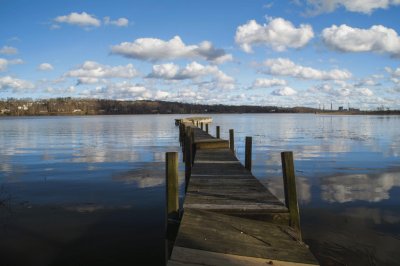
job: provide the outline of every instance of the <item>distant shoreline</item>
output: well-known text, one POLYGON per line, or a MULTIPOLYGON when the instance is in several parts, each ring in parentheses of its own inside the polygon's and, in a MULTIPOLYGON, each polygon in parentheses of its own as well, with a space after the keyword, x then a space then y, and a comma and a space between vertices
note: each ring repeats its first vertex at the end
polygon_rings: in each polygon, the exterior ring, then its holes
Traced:
POLYGON ((265 106, 239 105, 217 105, 195 104, 176 102, 142 100, 132 101, 124 101, 101 99, 85 99, 63 98, 56 98, 54 99, 35 100, 27 99, 16 99, 0 100, 0 116, 74 116, 97 115, 149 114, 229 114, 252 113, 312 113, 322 115, 400 115, 400 110, 384 110, 383 108, 379 110, 365 111, 357 109, 343 110, 323 110, 307 107, 291 107, 265 106))

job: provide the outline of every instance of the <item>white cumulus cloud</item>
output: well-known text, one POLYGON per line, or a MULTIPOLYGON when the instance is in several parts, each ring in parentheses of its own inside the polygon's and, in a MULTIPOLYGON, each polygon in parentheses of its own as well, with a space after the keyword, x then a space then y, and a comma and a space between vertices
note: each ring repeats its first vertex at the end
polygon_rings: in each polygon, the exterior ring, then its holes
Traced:
POLYGON ((44 63, 40 64, 37 68, 38 70, 43 71, 50 71, 54 69, 52 65, 49 63, 44 63))
POLYGON ((276 89, 270 94, 277 96, 292 96, 298 93, 297 92, 297 91, 290 87, 286 87, 288 86, 281 88, 276 89))
POLYGON ((14 78, 10 76, 3 76, 5 77, 0 77, 0 89, 4 89, 4 90, 8 89, 12 89, 14 91, 19 91, 27 89, 32 89, 34 88, 34 84, 31 83, 31 82, 15 78, 14 78))
POLYGON ((85 61, 82 65, 75 69, 69 71, 63 76, 69 77, 73 77, 78 78, 78 83, 96 83, 100 81, 100 79, 115 78, 124 78, 128 79, 136 77, 139 74, 132 64, 128 64, 124 66, 115 66, 103 65, 97 62, 93 61, 85 61))
POLYGON ((147 76, 150 78, 158 78, 162 79, 175 80, 196 79, 201 77, 210 76, 214 77, 215 80, 220 83, 233 83, 234 79, 223 72, 216 66, 211 66, 209 65, 205 66, 196 62, 191 62, 193 63, 187 64, 184 68, 180 68, 177 64, 169 63, 158 65, 154 65, 152 72, 147 76))
POLYGON ((111 53, 118 54, 130 58, 151 61, 170 60, 186 58, 187 59, 200 58, 217 64, 232 60, 233 58, 231 54, 227 54, 223 49, 218 49, 213 46, 211 42, 207 41, 204 41, 196 45, 186 45, 179 36, 176 36, 167 41, 155 38, 141 38, 137 39, 132 42, 124 42, 111 47, 111 53))
POLYGON ((248 53, 252 52, 252 46, 262 44, 268 46, 277 51, 283 51, 289 48, 300 48, 306 45, 314 36, 312 26, 307 24, 302 24, 297 28, 289 21, 282 18, 267 18, 268 22, 267 24, 260 25, 255 20, 251 20, 237 28, 235 38, 236 43, 246 52, 248 53))
POLYGON ((75 25, 83 27, 90 27, 90 26, 94 27, 98 27, 101 25, 101 21, 94 16, 89 14, 85 12, 79 13, 73 12, 71 13, 63 16, 59 16, 54 19, 55 22, 61 23, 65 23, 73 25, 75 25))
POLYGON ((347 52, 368 52, 387 53, 396 57, 400 56, 400 38, 395 30, 379 25, 375 25, 368 29, 353 28, 344 24, 339 26, 334 25, 328 28, 325 28, 322 32, 323 41, 332 49, 347 52))
POLYGON ((3 46, 0 50, 0 54, 11 55, 16 54, 18 53, 18 49, 14 47, 8 46, 3 46))
POLYGON ((128 26, 129 22, 129 20, 128 19, 123 17, 119 18, 116 20, 111 20, 111 18, 107 16, 103 19, 105 25, 112 25, 120 27, 124 27, 128 26))
POLYGON ((295 64, 294 62, 289 59, 285 58, 278 58, 274 59, 269 59, 264 62, 264 64, 267 68, 264 72, 268 74, 275 75, 290 76, 303 79, 326 80, 338 80, 349 79, 352 75, 349 71, 345 70, 335 69, 327 71, 321 70, 316 69, 295 64))
POLYGON ((170 94, 169 92, 159 90, 154 93, 154 98, 158 100, 163 100, 167 98, 170 94))
POLYGON ((387 9, 391 5, 400 5, 400 0, 306 0, 309 7, 307 13, 311 15, 315 15, 323 13, 329 13, 334 11, 338 8, 343 7, 348 11, 362 13, 366 14, 370 14, 377 9, 387 9))
POLYGON ((359 89, 358 90, 358 91, 361 95, 366 96, 373 96, 374 94, 370 89, 366 88, 361 88, 359 89))
POLYGON ((287 84, 286 80, 278 79, 272 78, 274 79, 257 78, 253 83, 252 88, 267 88, 275 86, 286 86, 287 84))

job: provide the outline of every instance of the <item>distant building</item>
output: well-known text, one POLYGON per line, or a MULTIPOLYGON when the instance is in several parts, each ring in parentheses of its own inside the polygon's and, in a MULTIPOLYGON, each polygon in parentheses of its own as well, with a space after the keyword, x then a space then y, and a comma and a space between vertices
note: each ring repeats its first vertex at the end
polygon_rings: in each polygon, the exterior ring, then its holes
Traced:
POLYGON ((22 105, 24 106, 18 106, 18 110, 25 110, 25 111, 29 109, 27 105, 22 105))
POLYGON ((343 111, 343 109, 344 111, 343 106, 339 106, 338 111, 343 111))

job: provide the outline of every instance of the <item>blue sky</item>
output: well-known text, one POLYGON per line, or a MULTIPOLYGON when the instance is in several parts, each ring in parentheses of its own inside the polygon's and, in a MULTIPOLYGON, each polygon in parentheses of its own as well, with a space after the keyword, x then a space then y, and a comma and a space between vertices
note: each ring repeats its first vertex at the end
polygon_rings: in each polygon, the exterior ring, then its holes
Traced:
POLYGON ((380 107, 400 109, 400 0, 310 0, 280 1, 274 0, 228 1, 38 1, 0 0, 0 98, 49 98, 60 97, 103 98, 125 100, 145 99, 217 104, 235 104, 324 107, 329 109, 332 102, 335 109, 340 106, 367 109, 375 109, 380 107))

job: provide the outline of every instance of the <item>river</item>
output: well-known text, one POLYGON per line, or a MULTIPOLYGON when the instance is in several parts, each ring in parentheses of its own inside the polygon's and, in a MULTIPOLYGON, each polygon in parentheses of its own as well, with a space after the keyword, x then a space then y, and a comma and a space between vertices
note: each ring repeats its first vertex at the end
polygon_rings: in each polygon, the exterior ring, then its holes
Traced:
MULTIPOLYGON (((0 265, 162 265, 164 257, 164 208, 165 202, 164 161, 166 151, 180 151, 177 129, 174 124, 174 118, 186 117, 182 115, 123 115, 117 116, 29 117, 1 117, 0 123, 0 265)), ((400 116, 359 116, 299 114, 215 114, 210 129, 211 134, 215 134, 215 125, 221 126, 221 137, 228 139, 228 129, 235 129, 235 145, 238 158, 244 161, 244 140, 246 136, 253 136, 253 174, 279 198, 283 200, 280 152, 286 150, 294 152, 303 237, 322 265, 400 265, 400 129, 400 116)), ((180 184, 183 189, 184 166, 180 165, 180 184)))

